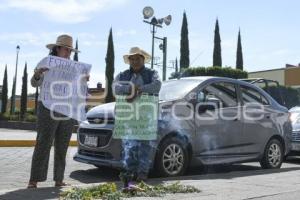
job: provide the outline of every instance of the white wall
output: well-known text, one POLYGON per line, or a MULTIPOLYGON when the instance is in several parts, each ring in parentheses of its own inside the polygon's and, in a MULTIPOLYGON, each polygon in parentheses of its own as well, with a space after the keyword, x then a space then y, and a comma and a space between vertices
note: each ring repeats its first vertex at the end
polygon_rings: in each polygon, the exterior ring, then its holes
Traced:
POLYGON ((274 80, 278 81, 280 85, 284 85, 285 83, 285 76, 284 69, 280 69, 276 70, 265 71, 257 72, 249 72, 248 74, 248 78, 262 78, 274 80))

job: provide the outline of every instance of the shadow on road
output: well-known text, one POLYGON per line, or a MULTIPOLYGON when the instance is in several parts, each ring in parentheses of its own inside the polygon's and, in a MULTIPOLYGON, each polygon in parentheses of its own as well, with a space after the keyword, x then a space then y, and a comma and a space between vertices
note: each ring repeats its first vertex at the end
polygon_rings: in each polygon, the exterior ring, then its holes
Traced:
POLYGON ((62 190, 60 188, 50 187, 43 187, 45 188, 27 189, 21 189, 13 191, 8 192, 2 195, 0 195, 0 199, 11 200, 36 200, 53 199, 57 199, 59 195, 59 194, 62 190))
MULTIPOLYGON (((163 178, 158 176, 156 172, 152 170, 149 176, 150 182, 154 181, 155 183, 159 178, 163 181, 170 180, 195 180, 218 179, 231 179, 240 177, 261 175, 266 174, 278 173, 282 173, 291 171, 296 170, 300 170, 300 166, 298 167, 293 166, 289 167, 289 166, 279 169, 262 169, 259 165, 247 164, 235 164, 233 165, 216 165, 197 167, 192 168, 188 169, 186 175, 182 176, 174 177, 163 178)), ((104 167, 102 168, 95 168, 87 170, 83 170, 73 171, 70 176, 71 178, 79 181, 82 183, 94 183, 115 181, 119 181, 119 172, 120 171, 104 167)), ((300 164, 300 159, 289 158, 287 162, 291 162, 294 164, 300 164)))
POLYGON ((290 157, 286 158, 285 162, 288 163, 292 164, 296 164, 300 165, 300 157, 298 156, 288 156, 290 157))
POLYGON ((251 176, 262 175, 289 172, 289 171, 300 170, 300 166, 298 167, 287 167, 279 169, 262 169, 261 167, 248 165, 242 164, 244 165, 223 165, 207 166, 200 168, 193 168, 189 169, 186 175, 177 177, 173 177, 163 178, 162 181, 169 180, 197 180, 218 179, 230 179, 242 177, 249 177, 251 176))
POLYGON ((70 174, 70 178, 80 181, 82 183, 88 184, 89 183, 95 183, 111 181, 118 181, 119 179, 119 171, 117 170, 105 167, 100 167, 102 168, 94 168, 86 170, 80 170, 74 171, 70 174))

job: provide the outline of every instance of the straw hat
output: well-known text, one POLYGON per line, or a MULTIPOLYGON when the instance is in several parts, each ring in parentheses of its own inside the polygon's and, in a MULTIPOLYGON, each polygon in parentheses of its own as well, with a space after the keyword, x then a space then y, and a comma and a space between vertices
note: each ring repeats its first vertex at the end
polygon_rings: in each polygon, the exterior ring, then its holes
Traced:
POLYGON ((143 50, 138 47, 132 47, 129 52, 129 53, 124 55, 123 58, 124 58, 124 62, 127 64, 129 64, 129 57, 133 55, 140 55, 144 57, 145 61, 145 63, 149 62, 151 58, 151 57, 147 52, 143 50))
POLYGON ((65 47, 70 49, 74 52, 81 52, 73 48, 73 40, 71 36, 65 34, 63 35, 58 36, 55 44, 50 44, 46 45, 47 48, 51 50, 55 46, 60 46, 65 47))

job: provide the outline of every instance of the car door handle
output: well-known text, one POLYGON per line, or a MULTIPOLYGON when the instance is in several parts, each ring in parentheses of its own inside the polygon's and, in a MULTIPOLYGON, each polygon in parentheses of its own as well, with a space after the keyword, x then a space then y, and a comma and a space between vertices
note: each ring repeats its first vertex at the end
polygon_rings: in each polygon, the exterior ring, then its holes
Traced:
POLYGON ((269 114, 264 116, 266 117, 264 118, 270 119, 271 117, 269 114))
POLYGON ((236 119, 233 119, 233 121, 238 121, 238 118, 234 118, 236 119))

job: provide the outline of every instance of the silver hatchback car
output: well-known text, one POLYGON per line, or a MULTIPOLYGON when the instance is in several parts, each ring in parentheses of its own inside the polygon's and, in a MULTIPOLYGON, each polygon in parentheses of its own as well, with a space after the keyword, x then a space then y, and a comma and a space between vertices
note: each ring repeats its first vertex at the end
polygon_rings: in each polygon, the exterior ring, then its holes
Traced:
MULTIPOLYGON (((153 168, 163 176, 176 176, 184 174, 189 166, 217 164, 225 164, 258 161, 263 168, 280 168, 284 157, 290 151, 291 145, 292 128, 287 108, 280 105, 269 95, 261 89, 249 83, 229 78, 211 77, 191 77, 175 80, 170 80, 163 83, 159 96, 159 110, 157 146, 153 158, 153 168)), ((104 166, 115 168, 122 168, 122 161, 121 157, 122 147, 120 139, 112 139, 114 124, 114 111, 115 103, 108 103, 93 108, 87 114, 87 120, 81 123, 78 130, 78 151, 73 160, 94 165, 99 167, 104 166)))

